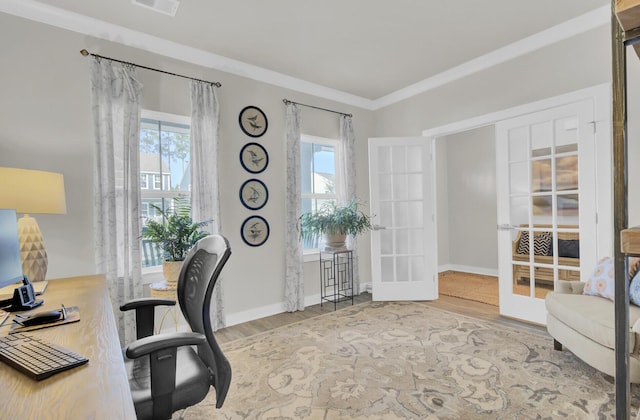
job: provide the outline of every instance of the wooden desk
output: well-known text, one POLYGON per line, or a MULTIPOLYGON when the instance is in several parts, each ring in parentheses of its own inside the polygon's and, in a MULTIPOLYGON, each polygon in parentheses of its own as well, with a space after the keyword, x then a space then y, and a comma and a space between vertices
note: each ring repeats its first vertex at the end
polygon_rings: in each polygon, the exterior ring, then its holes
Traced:
MULTIPOLYGON (((64 419, 135 419, 135 413, 123 360, 114 316, 104 276, 84 276, 50 281, 42 297, 46 303, 33 311, 60 308, 61 303, 67 307, 78 306, 81 318, 79 322, 32 331, 28 334, 38 335, 51 342, 61 345, 89 358, 88 364, 52 376, 42 381, 35 381, 5 364, 0 362, 0 419, 32 419, 41 418, 64 419)), ((7 335, 13 316, 0 328, 0 335, 7 335)))

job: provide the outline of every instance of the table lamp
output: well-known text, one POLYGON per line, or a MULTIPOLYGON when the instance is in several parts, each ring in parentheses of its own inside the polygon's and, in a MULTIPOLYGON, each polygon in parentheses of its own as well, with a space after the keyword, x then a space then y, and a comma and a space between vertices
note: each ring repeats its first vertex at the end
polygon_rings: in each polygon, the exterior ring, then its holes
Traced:
POLYGON ((42 171, 0 167, 0 208, 15 209, 17 213, 25 214, 18 221, 18 233, 19 237, 23 272, 31 281, 44 281, 46 275, 48 260, 43 238, 39 227, 35 219, 28 214, 66 214, 66 205, 63 176, 62 174, 42 171))

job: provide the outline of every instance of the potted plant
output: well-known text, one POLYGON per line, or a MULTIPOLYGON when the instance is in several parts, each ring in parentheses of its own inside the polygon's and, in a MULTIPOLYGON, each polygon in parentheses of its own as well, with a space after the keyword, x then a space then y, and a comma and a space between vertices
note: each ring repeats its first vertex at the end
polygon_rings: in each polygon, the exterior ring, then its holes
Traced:
POLYGON ((339 206, 332 202, 328 202, 322 205, 316 212, 306 213, 301 216, 299 220, 301 227, 301 234, 304 240, 316 240, 325 235, 327 246, 334 247, 344 247, 346 236, 349 235, 356 236, 370 229, 371 229, 371 218, 359 209, 359 204, 355 199, 347 205, 343 206, 339 206))
POLYGON ((178 278, 182 265, 187 253, 196 242, 203 237, 207 236, 207 232, 200 230, 209 222, 193 222, 191 216, 191 208, 182 200, 176 199, 173 211, 170 209, 164 210, 152 204, 150 206, 156 210, 162 217, 161 222, 153 219, 148 219, 142 231, 142 237, 150 240, 157 244, 162 251, 164 256, 163 267, 163 272, 165 279, 168 283, 176 283, 178 278))

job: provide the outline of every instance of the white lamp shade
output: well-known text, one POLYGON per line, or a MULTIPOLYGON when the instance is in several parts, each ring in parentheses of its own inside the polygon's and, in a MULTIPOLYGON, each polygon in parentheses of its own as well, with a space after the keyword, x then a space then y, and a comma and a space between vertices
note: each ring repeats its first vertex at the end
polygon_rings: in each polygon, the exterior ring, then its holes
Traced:
POLYGON ((22 262, 23 272, 31 281, 40 281, 45 280, 47 271, 48 259, 44 242, 40 229, 35 219, 28 216, 28 214, 66 214, 66 204, 63 174, 41 171, 1 167, 0 172, 0 208, 15 209, 17 213, 22 213, 26 215, 18 220, 18 232, 22 262))
POLYGON ((15 209, 17 213, 44 214, 66 214, 66 204, 63 175, 58 173, 3 167, 0 170, 0 208, 15 209))

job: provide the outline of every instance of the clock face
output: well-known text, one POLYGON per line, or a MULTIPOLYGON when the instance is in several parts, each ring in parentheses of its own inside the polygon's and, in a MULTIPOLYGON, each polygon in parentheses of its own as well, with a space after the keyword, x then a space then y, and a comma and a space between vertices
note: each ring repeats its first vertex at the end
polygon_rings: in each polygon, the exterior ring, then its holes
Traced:
POLYGON ((258 108, 254 106, 247 106, 239 113, 239 123, 242 130, 245 134, 251 137, 260 137, 267 131, 268 125, 268 121, 266 115, 258 108))

